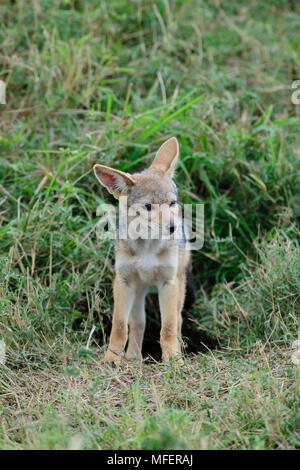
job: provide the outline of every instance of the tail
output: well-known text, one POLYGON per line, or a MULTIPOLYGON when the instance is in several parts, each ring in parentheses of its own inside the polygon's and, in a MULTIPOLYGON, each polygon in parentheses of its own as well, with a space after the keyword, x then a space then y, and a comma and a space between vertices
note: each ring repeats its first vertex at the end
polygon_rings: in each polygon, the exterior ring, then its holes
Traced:
POLYGON ((191 308, 195 300, 195 286, 192 275, 191 266, 192 265, 189 265, 186 270, 186 292, 184 305, 184 309, 187 310, 191 308))

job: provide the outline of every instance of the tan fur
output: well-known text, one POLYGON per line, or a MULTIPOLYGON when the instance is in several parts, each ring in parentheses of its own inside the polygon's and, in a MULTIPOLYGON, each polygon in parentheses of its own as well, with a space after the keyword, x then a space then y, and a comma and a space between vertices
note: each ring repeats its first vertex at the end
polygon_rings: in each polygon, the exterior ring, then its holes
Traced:
MULTIPOLYGON (((186 284, 186 270, 190 260, 190 252, 187 244, 180 245, 177 240, 149 240, 119 239, 116 245, 115 254, 114 307, 112 326, 108 349, 104 361, 119 364, 127 341, 129 324, 129 337, 126 355, 127 359, 141 359, 141 351, 145 325, 145 297, 150 286, 157 286, 161 316, 161 327, 160 342, 162 350, 162 357, 165 362, 172 358, 180 360, 181 352, 180 341, 182 320, 181 313, 184 303, 186 284)), ((142 173, 137 173, 132 176, 102 165, 95 165, 95 173, 99 181, 118 198, 122 194, 128 194, 130 203, 139 204, 142 212, 146 203, 154 205, 151 209, 151 219, 162 230, 168 230, 163 225, 164 220, 162 210, 166 211, 171 224, 179 224, 177 204, 172 204, 176 198, 176 187, 171 180, 178 156, 178 144, 176 139, 172 138, 162 145, 149 169, 142 173)))
POLYGON ((151 169, 155 169, 164 173, 165 175, 170 176, 172 175, 176 164, 177 156, 178 158, 179 149, 177 139, 171 138, 162 145, 159 150, 150 168, 151 169))

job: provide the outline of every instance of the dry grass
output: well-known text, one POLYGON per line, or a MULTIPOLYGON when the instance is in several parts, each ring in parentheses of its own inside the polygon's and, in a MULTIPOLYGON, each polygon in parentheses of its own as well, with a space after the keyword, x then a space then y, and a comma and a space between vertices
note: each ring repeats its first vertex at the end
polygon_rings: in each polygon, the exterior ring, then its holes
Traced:
POLYGON ((291 365, 291 351, 276 347, 268 350, 259 342, 255 353, 241 357, 232 352, 212 353, 187 359, 183 367, 177 368, 161 364, 144 364, 141 368, 125 363, 121 369, 102 368, 95 354, 87 359, 76 359, 70 367, 63 363, 50 369, 17 371, 5 370, 1 377, 2 393, 1 413, 2 419, 2 448, 33 449, 63 449, 73 447, 92 449, 179 449, 290 449, 299 444, 299 415, 297 409, 295 383, 295 371, 291 365))

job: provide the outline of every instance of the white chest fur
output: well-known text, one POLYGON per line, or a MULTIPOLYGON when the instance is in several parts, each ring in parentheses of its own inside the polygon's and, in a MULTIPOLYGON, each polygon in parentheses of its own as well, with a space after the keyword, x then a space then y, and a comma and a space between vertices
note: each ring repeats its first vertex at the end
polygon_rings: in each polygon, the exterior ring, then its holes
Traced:
POLYGON ((120 273, 125 279, 131 282, 148 285, 154 285, 156 286, 173 278, 178 262, 178 250, 177 246, 164 245, 161 241, 155 240, 144 241, 140 244, 127 242, 117 248, 116 255, 116 271, 120 273))

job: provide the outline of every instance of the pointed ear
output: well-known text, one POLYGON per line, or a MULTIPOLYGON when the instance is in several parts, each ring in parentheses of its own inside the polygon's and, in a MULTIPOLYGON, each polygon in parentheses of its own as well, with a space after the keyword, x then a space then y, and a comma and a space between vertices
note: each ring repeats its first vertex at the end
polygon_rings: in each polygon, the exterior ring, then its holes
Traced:
POLYGON ((160 147, 150 168, 164 173, 168 176, 173 176, 179 153, 179 147, 177 139, 173 137, 169 139, 160 147))
POLYGON ((110 193, 112 193, 117 199, 121 194, 125 195, 129 193, 130 189, 135 183, 134 179, 128 174, 123 172, 97 163, 94 167, 94 171, 97 178, 102 185, 107 188, 110 193))

